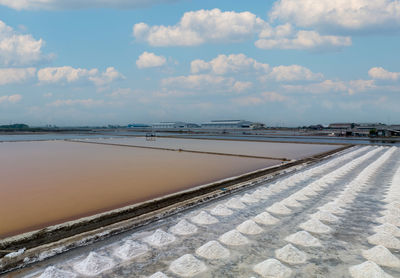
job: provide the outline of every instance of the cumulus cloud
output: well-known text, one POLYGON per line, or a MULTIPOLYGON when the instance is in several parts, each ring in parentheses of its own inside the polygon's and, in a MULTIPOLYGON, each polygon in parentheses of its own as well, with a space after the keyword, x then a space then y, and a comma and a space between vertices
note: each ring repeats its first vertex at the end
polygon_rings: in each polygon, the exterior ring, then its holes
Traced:
POLYGON ((0 104, 3 103, 15 103, 19 102, 22 98, 22 96, 18 94, 13 94, 15 95, 10 95, 0 96, 0 104))
POLYGON ((356 93, 363 92, 377 88, 373 80, 360 80, 342 81, 324 80, 322 82, 304 85, 284 85, 283 88, 289 91, 304 93, 320 94, 334 92, 343 92, 347 93, 351 95, 356 93))
POLYGON ((103 105, 105 101, 101 100, 95 100, 90 98, 88 99, 71 99, 61 100, 57 100, 53 102, 48 104, 48 106, 60 107, 61 106, 71 106, 78 105, 88 107, 103 105))
POLYGON ((175 2, 178 0, 87 0, 83 1, 77 0, 0 0, 0 4, 17 10, 54 10, 77 9, 100 8, 132 9, 145 7, 157 4, 175 2))
POLYGON ((257 32, 263 28, 266 22, 249 12, 242 12, 238 13, 233 11, 223 12, 217 8, 212 10, 202 10, 186 12, 178 24, 171 26, 150 26, 144 23, 135 24, 133 28, 133 35, 139 40, 145 41, 153 46, 190 46, 199 45, 208 42, 238 42, 252 37, 257 32))
POLYGON ((320 73, 314 73, 309 69, 305 67, 299 65, 295 65, 285 66, 281 65, 281 66, 274 67, 268 77, 273 79, 279 82, 284 81, 299 81, 301 80, 306 81, 317 80, 322 78, 324 76, 320 73))
POLYGON ((136 62, 137 67, 140 69, 144 68, 159 67, 163 66, 166 62, 166 58, 162 56, 157 56, 156 54, 147 52, 143 52, 139 57, 136 62))
POLYGON ((241 97, 236 98, 232 99, 232 102, 237 105, 242 106, 249 106, 260 105, 269 102, 285 102, 291 100, 286 96, 282 95, 272 91, 273 92, 264 92, 258 95, 253 95, 241 97))
POLYGON ((390 30, 398 31, 400 24, 400 2, 396 0, 320 0, 316 1, 312 0, 278 0, 274 5, 269 15, 272 20, 278 20, 286 22, 291 22, 301 27, 314 28, 318 30, 323 30, 344 32, 365 31, 363 32, 390 30))
POLYGON ((252 71, 257 71, 263 73, 267 72, 269 70, 269 66, 270 65, 258 62, 252 58, 250 58, 243 54, 233 54, 229 55, 219 55, 215 58, 208 62, 199 59, 191 62, 191 72, 194 73, 204 72, 206 71, 221 75, 229 73, 247 72, 252 71))
POLYGON ((13 65, 26 65, 38 63, 43 61, 49 59, 49 56, 43 55, 41 50, 45 42, 41 39, 35 39, 32 35, 28 34, 20 34, 15 31, 12 27, 8 26, 2 21, 0 19, 0 64, 8 66, 13 65))
POLYGON ((32 78, 35 76, 36 70, 35 68, 0 68, 0 85, 3 85, 13 83, 18 83, 23 82, 32 78))
POLYGON ((200 75, 179 76, 162 79, 161 84, 166 87, 179 88, 195 90, 207 89, 207 86, 209 89, 213 88, 226 89, 227 87, 232 88, 236 81, 232 78, 227 78, 225 77, 206 74, 198 74, 200 75))
POLYGON ((41 69, 37 72, 38 80, 42 83, 71 83, 83 80, 89 80, 97 86, 102 86, 124 77, 113 67, 108 67, 105 72, 101 73, 96 68, 88 70, 88 69, 75 68, 68 66, 64 66, 62 67, 49 67, 41 69))
POLYGON ((259 40, 255 41, 255 46, 261 49, 288 49, 311 50, 321 51, 338 50, 346 46, 350 46, 352 42, 351 38, 347 36, 322 35, 313 30, 295 30, 291 24, 286 24, 273 27, 268 25, 259 35, 259 40))
POLYGON ((372 67, 368 72, 369 76, 374 79, 387 80, 394 80, 392 81, 399 80, 400 78, 400 72, 391 72, 381 67, 372 67))

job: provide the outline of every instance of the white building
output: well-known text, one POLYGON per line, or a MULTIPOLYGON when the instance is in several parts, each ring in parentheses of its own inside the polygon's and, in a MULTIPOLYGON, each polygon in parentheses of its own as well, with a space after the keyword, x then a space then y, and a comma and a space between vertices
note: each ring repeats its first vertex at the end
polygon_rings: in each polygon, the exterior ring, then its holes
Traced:
POLYGON ((202 128, 217 129, 215 128, 222 129, 233 129, 248 128, 252 128, 256 124, 254 123, 249 121, 241 120, 215 120, 213 121, 207 122, 202 124, 201 126, 202 128))
POLYGON ((158 123, 153 123, 152 126, 153 129, 171 129, 188 128, 193 128, 200 127, 197 125, 192 123, 178 122, 160 122, 158 123))

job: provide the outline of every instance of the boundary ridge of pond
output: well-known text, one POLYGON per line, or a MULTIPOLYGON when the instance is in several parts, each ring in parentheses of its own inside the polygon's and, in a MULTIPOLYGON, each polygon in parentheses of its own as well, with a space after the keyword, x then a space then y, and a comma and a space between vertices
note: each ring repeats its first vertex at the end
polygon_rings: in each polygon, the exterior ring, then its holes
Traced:
POLYGON ((147 224, 157 220, 229 194, 257 186, 261 182, 270 181, 285 174, 288 169, 301 165, 310 165, 354 146, 341 144, 339 148, 301 159, 288 162, 238 176, 199 186, 151 200, 68 222, 52 226, 0 240, 0 250, 16 251, 25 248, 22 254, 11 257, 4 257, 5 253, 0 253, 0 274, 8 272, 45 259, 78 247, 90 244, 109 237, 147 224))

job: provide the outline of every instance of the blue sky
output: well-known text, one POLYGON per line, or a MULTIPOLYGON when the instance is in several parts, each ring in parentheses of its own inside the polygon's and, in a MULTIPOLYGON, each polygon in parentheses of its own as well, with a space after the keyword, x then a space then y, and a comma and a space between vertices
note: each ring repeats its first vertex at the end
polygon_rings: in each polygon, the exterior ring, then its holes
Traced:
POLYGON ((87 125, 126 124, 135 122, 180 121, 201 122, 210 120, 239 118, 262 122, 272 126, 281 125, 292 126, 336 122, 373 122, 400 123, 400 2, 392 0, 279 0, 275 1, 119 0, 84 1, 68 0, 0 0, 0 124, 23 122, 32 125, 87 125))

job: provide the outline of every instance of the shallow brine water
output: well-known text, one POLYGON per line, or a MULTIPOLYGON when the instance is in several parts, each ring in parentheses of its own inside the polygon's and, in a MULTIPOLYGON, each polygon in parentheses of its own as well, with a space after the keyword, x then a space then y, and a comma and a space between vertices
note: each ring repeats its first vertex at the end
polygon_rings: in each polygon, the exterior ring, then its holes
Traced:
POLYGON ((168 277, 394 277, 400 277, 400 228, 400 147, 355 147, 312 167, 303 169, 272 182, 262 182, 256 187, 172 216, 138 229, 130 231, 86 247, 79 248, 10 274, 10 277, 168 277))

